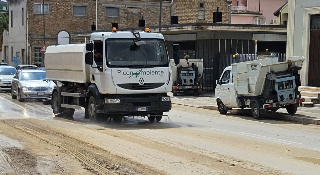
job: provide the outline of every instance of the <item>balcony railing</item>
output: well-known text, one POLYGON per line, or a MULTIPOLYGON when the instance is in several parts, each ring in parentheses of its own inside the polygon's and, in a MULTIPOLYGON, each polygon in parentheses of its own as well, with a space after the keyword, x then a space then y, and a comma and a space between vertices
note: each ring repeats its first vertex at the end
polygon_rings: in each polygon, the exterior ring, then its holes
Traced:
POLYGON ((242 11, 247 10, 247 6, 232 6, 231 9, 232 10, 242 11))

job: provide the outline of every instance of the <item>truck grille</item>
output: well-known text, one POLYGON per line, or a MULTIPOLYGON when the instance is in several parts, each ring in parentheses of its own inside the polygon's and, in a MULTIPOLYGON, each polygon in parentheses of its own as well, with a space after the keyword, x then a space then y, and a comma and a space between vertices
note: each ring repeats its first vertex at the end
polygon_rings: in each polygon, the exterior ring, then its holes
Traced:
POLYGON ((35 87, 31 89, 34 91, 47 91, 48 89, 48 87, 35 87))
POLYGON ((144 85, 140 85, 137 83, 129 83, 127 84, 118 84, 118 86, 124 89, 137 90, 145 90, 158 88, 164 85, 163 83, 145 83, 144 85))

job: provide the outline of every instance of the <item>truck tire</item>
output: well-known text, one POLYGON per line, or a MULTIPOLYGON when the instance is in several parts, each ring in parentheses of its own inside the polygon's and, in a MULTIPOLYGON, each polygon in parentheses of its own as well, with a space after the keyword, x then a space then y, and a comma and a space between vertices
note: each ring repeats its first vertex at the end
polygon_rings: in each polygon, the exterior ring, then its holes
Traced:
POLYGON ((297 112, 298 104, 290 104, 292 105, 288 105, 287 104, 286 109, 289 114, 295 114, 297 112))
POLYGON ((102 120, 104 116, 104 114, 98 113, 97 114, 96 103, 96 99, 92 94, 89 98, 88 103, 87 109, 86 109, 88 113, 89 120, 92 122, 98 122, 102 120))
POLYGON ((13 88, 11 88, 11 95, 12 99, 16 99, 17 97, 18 96, 14 95, 13 88))
POLYGON ((252 100, 250 104, 251 109, 251 113, 253 117, 253 118, 258 120, 262 119, 264 113, 261 112, 261 105, 259 101, 254 99, 255 100, 252 100))
POLYGON ((162 120, 163 112, 155 114, 152 114, 152 116, 148 117, 149 122, 152 123, 156 120, 158 122, 160 122, 162 120))
POLYGON ((228 110, 226 106, 225 106, 221 100, 217 100, 218 110, 220 113, 220 114, 224 114, 223 115, 227 114, 228 110))
POLYGON ((59 92, 55 90, 52 95, 51 106, 53 110, 53 112, 55 116, 56 117, 69 119, 73 119, 73 117, 75 109, 70 109, 62 108, 61 105, 61 100, 59 92))

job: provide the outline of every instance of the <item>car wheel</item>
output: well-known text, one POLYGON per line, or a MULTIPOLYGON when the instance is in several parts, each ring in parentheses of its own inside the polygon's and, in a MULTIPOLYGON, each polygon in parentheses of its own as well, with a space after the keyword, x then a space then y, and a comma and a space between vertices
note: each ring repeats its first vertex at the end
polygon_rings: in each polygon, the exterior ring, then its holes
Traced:
POLYGON ((18 91, 17 100, 20 102, 24 102, 24 100, 21 96, 21 93, 19 88, 18 91))
POLYGON ((251 104, 250 105, 251 109, 251 113, 254 119, 260 120, 263 116, 263 112, 262 114, 260 107, 261 108, 259 104, 259 101, 257 100, 252 100, 251 104))
POLYGON ((104 116, 104 114, 98 113, 97 112, 96 100, 94 96, 90 96, 88 103, 88 106, 87 107, 89 120, 92 122, 97 122, 102 120, 104 116))
POLYGON ((14 95, 13 88, 11 88, 11 95, 12 99, 16 99, 17 97, 18 96, 14 95))
POLYGON ((155 121, 155 116, 152 116, 148 117, 149 122, 152 123, 155 121))
POLYGON ((286 109, 289 114, 295 114, 297 112, 298 104, 292 104, 287 106, 286 105, 286 109))

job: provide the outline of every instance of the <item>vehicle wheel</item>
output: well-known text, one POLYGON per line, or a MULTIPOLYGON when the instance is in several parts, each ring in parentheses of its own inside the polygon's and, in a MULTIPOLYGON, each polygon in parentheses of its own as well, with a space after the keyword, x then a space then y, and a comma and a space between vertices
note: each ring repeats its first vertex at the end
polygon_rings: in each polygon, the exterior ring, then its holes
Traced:
POLYGON ((148 117, 149 122, 152 123, 155 121, 155 116, 152 116, 148 117))
POLYGON ((11 88, 11 95, 12 99, 16 99, 17 97, 18 96, 14 95, 13 88, 11 88))
POLYGON ((177 92, 173 92, 173 96, 177 96, 178 95, 177 92))
POLYGON ((64 109, 64 111, 61 115, 61 117, 68 119, 74 120, 73 119, 73 117, 75 109, 64 109))
POLYGON ((113 122, 116 123, 122 123, 122 118, 124 117, 113 117, 113 122))
POLYGON ((54 91, 52 95, 51 106, 53 110, 53 112, 56 116, 57 115, 61 112, 62 112, 61 106, 61 102, 59 100, 59 95, 57 91, 54 91))
POLYGON ((250 103, 251 111, 252 115, 254 119, 260 120, 263 116, 263 114, 260 109, 260 105, 258 100, 252 100, 251 105, 250 103))
POLYGON ((162 116, 156 116, 156 121, 159 122, 162 120, 162 116))
POLYGON ((227 108, 222 102, 223 101, 219 101, 217 102, 218 108, 218 112, 219 110, 220 114, 227 114, 228 109, 227 108))
POLYGON ((87 107, 89 120, 92 122, 98 122, 102 120, 104 116, 104 114, 98 113, 97 114, 96 104, 96 100, 94 96, 90 96, 89 100, 88 101, 88 105, 87 107))
POLYGON ((298 104, 290 104, 292 105, 288 105, 287 104, 286 109, 289 114, 295 114, 297 112, 298 104))
POLYGON ((19 89, 18 90, 17 100, 20 102, 24 102, 24 100, 21 96, 21 93, 19 89))
POLYGON ((278 112, 276 111, 280 108, 271 108, 272 113, 273 112, 278 112))

